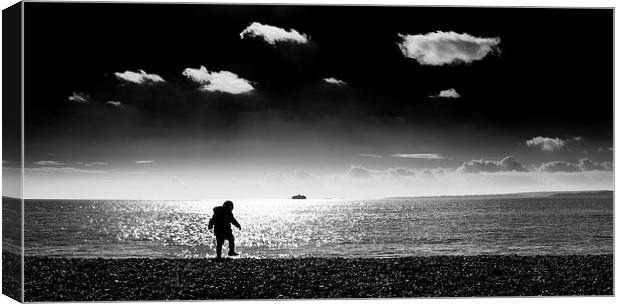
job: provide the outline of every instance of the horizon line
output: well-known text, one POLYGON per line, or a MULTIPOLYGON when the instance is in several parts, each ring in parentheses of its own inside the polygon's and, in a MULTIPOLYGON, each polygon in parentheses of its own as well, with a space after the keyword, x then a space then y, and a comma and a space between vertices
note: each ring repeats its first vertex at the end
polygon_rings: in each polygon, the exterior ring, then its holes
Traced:
MULTIPOLYGON (((334 197, 326 197, 310 198, 308 199, 323 200, 371 200, 397 198, 431 198, 454 197, 481 196, 515 195, 521 194, 566 193, 582 193, 603 192, 607 191, 612 192, 616 191, 613 189, 599 189, 597 190, 566 190, 530 191, 514 192, 492 193, 448 194, 426 195, 414 195, 410 196, 402 195, 380 197, 358 198, 334 197)), ((116 200, 120 201, 125 200, 157 200, 161 201, 176 200, 192 200, 196 201, 207 200, 246 200, 250 199, 261 200, 282 200, 293 199, 291 198, 276 197, 266 198, 236 198, 232 197, 224 198, 220 197, 186 198, 104 198, 43 198, 39 197, 29 198, 23 197, 23 198, 6 195, 2 195, 3 198, 7 198, 29 200, 116 200)))

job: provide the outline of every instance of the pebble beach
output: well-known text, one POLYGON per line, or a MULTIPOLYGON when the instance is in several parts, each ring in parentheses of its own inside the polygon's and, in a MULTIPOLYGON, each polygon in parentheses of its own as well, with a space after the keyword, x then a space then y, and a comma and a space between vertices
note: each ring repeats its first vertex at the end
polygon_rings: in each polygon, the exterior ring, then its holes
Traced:
POLYGON ((382 258, 352 258, 236 259, 166 259, 128 258, 124 259, 27 257, 25 265, 25 301, 98 301, 245 299, 361 298, 394 297, 461 297, 518 296, 613 295, 613 255, 537 256, 449 256, 382 258))

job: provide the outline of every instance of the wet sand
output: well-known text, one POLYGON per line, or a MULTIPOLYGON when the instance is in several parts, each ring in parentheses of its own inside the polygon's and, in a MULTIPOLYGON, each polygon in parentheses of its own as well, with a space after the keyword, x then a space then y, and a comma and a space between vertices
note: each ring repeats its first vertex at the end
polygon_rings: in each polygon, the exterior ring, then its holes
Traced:
POLYGON ((160 300, 252 299, 410 297, 534 296, 585 295, 613 295, 613 255, 592 255, 588 256, 447 256, 391 258, 379 259, 367 258, 236 259, 220 261, 209 259, 74 259, 31 257, 26 258, 25 273, 25 301, 160 300))

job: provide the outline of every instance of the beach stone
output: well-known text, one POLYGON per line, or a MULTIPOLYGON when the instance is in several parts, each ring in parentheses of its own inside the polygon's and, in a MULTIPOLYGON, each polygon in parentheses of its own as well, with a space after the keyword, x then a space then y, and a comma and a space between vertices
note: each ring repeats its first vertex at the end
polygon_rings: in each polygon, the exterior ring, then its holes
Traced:
POLYGON ((448 256, 430 257, 331 259, 308 258, 296 259, 236 259, 217 262, 207 259, 73 259, 25 257, 25 287, 26 301, 101 301, 251 299, 358 298, 393 297, 461 297, 486 296, 613 295, 613 255, 575 256, 512 256, 448 256))

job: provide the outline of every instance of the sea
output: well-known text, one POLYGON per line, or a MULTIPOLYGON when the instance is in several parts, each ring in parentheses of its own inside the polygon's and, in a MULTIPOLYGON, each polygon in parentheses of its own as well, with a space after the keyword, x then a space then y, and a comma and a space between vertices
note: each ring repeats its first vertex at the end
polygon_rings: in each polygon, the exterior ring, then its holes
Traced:
MULTIPOLYGON (((333 257, 374 257, 378 258, 416 256, 459 255, 562 255, 613 254, 613 198, 444 198, 412 199, 406 198, 369 200, 315 199, 299 200, 233 199, 235 205, 234 214, 243 229, 233 228, 237 249, 242 257, 255 258, 333 257)), ((200 200, 26 200, 24 208, 24 240, 26 256, 66 257, 71 258, 206 258, 215 256, 215 237, 207 227, 214 208, 225 201, 217 198, 200 200)))

